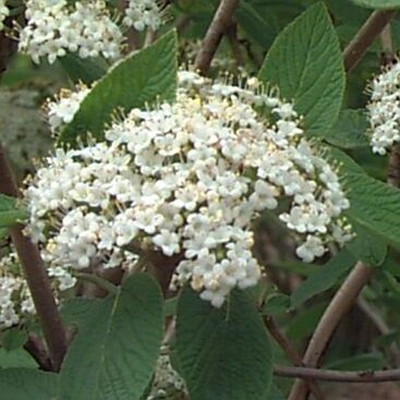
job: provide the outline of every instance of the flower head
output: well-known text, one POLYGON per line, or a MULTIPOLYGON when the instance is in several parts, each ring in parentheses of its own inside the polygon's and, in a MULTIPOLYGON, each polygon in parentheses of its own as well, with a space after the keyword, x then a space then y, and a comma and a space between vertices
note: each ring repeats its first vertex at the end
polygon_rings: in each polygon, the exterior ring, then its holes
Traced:
POLYGON ((378 154, 383 155, 396 143, 400 142, 400 65, 397 61, 395 64, 386 67, 381 74, 375 77, 370 84, 369 88, 371 100, 367 106, 368 116, 370 127, 371 144, 373 152, 378 154))
POLYGON ((51 265, 80 270, 100 261, 104 267, 128 266, 136 259, 127 249, 133 244, 145 251, 158 251, 168 257, 179 256, 174 283, 190 281, 193 288, 216 307, 220 307, 231 290, 236 287, 243 289, 256 284, 261 275, 261 269, 251 251, 253 245, 252 220, 264 209, 275 209, 281 196, 291 198, 289 210, 280 214, 280 218, 303 242, 297 250, 298 256, 309 262, 325 253, 329 240, 347 241, 347 227, 342 224, 341 212, 350 205, 341 189, 334 169, 318 155, 304 137, 299 119, 292 105, 267 92, 253 78, 248 87, 243 88, 224 82, 213 82, 190 71, 181 71, 176 103, 162 103, 151 109, 133 109, 124 119, 115 121, 105 132, 105 141, 74 150, 58 150, 36 174, 26 191, 31 216, 28 228, 34 240, 40 244, 44 255, 51 265))
POLYGON ((45 0, 28 0, 26 4, 26 11, 27 25, 19 32, 19 51, 28 54, 34 62, 39 63, 41 57, 47 57, 49 63, 53 63, 57 58, 62 57, 69 52, 76 53, 82 58, 103 56, 108 59, 119 59, 124 38, 120 28, 111 18, 104 1, 100 0, 92 1, 76 1, 72 7, 66 0, 53 1, 45 0))

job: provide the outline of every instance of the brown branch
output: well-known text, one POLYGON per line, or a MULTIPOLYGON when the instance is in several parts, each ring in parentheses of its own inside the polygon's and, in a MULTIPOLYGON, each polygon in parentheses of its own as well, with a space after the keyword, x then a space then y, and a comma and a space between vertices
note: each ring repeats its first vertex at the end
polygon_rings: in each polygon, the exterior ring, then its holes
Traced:
POLYGON ((380 35, 380 39, 383 53, 383 60, 384 64, 386 64, 395 60, 395 53, 393 47, 391 24, 387 24, 382 31, 380 35))
POLYGON ((390 184, 395 187, 400 187, 400 147, 398 144, 393 146, 390 152, 388 160, 388 164, 387 181, 390 184))
MULTIPOLYGON (((303 364, 308 367, 314 367, 318 366, 322 355, 325 350, 327 345, 344 314, 346 314, 355 301, 362 289, 369 280, 373 272, 372 268, 360 262, 358 262, 343 283, 328 306, 318 324, 310 341, 307 349, 303 358, 303 364)), ((291 390, 288 400, 302 400, 306 398, 308 390, 304 383, 300 381, 296 381, 291 390)))
MULTIPOLYGON (((140 39, 138 33, 133 27, 129 27, 129 29, 125 32, 126 42, 128 52, 130 52, 139 48, 140 48, 140 39)), ((126 8, 127 8, 128 4, 127 0, 117 0, 117 7, 121 14, 124 14, 126 8)))
POLYGON ((370 16, 353 39, 344 50, 343 55, 345 70, 348 72, 356 66, 372 43, 376 37, 380 35, 382 31, 394 16, 397 11, 391 10, 380 11, 376 10, 370 16))
MULTIPOLYGON (((18 224, 10 229, 11 237, 23 269, 33 300, 40 322, 49 351, 54 372, 59 370, 67 348, 66 334, 57 307, 46 271, 38 249, 23 233, 23 226, 18 224)), ((14 178, 7 162, 5 153, 0 144, 0 192, 13 197, 19 197, 20 194, 15 183, 14 178)))
POLYGON ((49 358, 48 351, 41 338, 30 332, 28 339, 24 345, 24 349, 33 357, 43 371, 51 371, 52 369, 51 361, 49 358))
MULTIPOLYGON (((299 367, 303 365, 301 357, 297 351, 293 346, 287 337, 281 331, 275 321, 271 316, 266 316, 268 317, 264 317, 264 322, 267 328, 271 335, 281 347, 289 359, 294 365, 299 367)), ((306 383, 310 390, 314 395, 317 400, 323 400, 324 396, 321 390, 317 384, 311 379, 305 378, 306 383)))
POLYGON ((274 366, 274 375, 282 377, 293 378, 310 379, 339 382, 359 382, 368 383, 394 381, 400 381, 400 369, 395 369, 383 371, 374 371, 370 370, 353 372, 349 371, 325 370, 313 368, 302 367, 274 366))
POLYGON ((209 27, 205 37, 202 43, 202 47, 195 60, 195 66, 203 75, 207 74, 213 57, 216 51, 224 33, 229 26, 231 18, 240 0, 221 0, 220 4, 209 27))
MULTIPOLYGON (((41 325, 46 343, 49 350, 52 368, 55 372, 60 369, 62 361, 67 349, 66 335, 51 288, 49 279, 46 273, 38 248, 23 233, 23 225, 17 224, 10 229, 10 235, 22 266, 41 325)), ((20 193, 16 185, 14 177, 8 164, 4 150, 0 143, 0 192, 13 197, 19 197, 20 193)), ((7 68, 10 59, 17 50, 17 43, 3 33, 0 33, 0 79, 7 68)), ((12 22, 9 17, 5 23, 9 26, 12 22)))

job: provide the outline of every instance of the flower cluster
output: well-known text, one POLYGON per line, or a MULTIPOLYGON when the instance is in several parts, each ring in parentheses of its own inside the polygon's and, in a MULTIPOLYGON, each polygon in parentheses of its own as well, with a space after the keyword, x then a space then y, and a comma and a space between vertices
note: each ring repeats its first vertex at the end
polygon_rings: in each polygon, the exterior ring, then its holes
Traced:
POLYGON ((136 30, 141 31, 148 27, 154 30, 158 29, 162 22, 161 6, 161 2, 156 0, 129 0, 127 7, 125 11, 125 15, 123 20, 123 24, 129 27, 133 26, 136 30))
POLYGON ((31 315, 36 313, 30 293, 25 280, 19 272, 18 263, 15 253, 11 253, 10 255, 4 256, 0 260, 0 329, 10 327, 19 323, 21 319, 25 316, 31 315), (17 271, 14 273, 11 271, 17 271))
POLYGON ((103 0, 90 1, 76 1, 73 6, 69 5, 67 0, 52 1, 48 0, 29 0, 26 4, 26 12, 27 24, 19 33, 19 51, 28 54, 38 64, 41 57, 47 57, 49 63, 53 63, 58 57, 64 56, 67 52, 76 53, 82 58, 102 56, 108 59, 115 59, 119 57, 124 38, 117 24, 111 18, 103 0))
POLYGON ((291 104, 283 102, 273 93, 266 93, 256 79, 250 79, 244 89, 225 82, 212 82, 192 72, 182 70, 175 104, 163 103, 149 110, 133 109, 123 120, 115 122, 105 133, 106 141, 67 151, 59 149, 36 174, 26 192, 30 213, 29 230, 33 240, 41 244, 45 258, 51 265, 66 268, 85 269, 96 263, 108 267, 122 266, 128 269, 136 257, 126 249, 139 247, 143 251, 157 251, 168 257, 175 255, 181 260, 177 266, 175 282, 190 281, 193 288, 216 307, 220 307, 233 287, 245 288, 256 285, 262 270, 250 251, 253 245, 252 220, 265 209, 276 209, 281 195, 290 199, 289 209, 281 213, 280 219, 303 240, 297 250, 298 256, 308 262, 325 253, 328 240, 342 243, 350 238, 348 227, 344 225, 341 213, 350 205, 340 187, 336 173, 326 161, 317 155, 303 136, 298 117, 291 104))
POLYGON ((79 108, 81 103, 90 91, 88 87, 82 84, 78 86, 76 91, 71 91, 67 89, 62 89, 54 101, 48 101, 44 107, 47 112, 50 129, 53 134, 56 134, 61 126, 71 122, 79 108))
POLYGON ((4 25, 3 23, 5 19, 9 16, 10 11, 6 4, 6 0, 0 0, 0 31, 4 29, 4 25))
POLYGON ((388 67, 379 75, 374 78, 370 84, 371 100, 367 106, 371 137, 371 144, 373 152, 384 155, 391 146, 400 141, 400 63, 396 63, 388 67))

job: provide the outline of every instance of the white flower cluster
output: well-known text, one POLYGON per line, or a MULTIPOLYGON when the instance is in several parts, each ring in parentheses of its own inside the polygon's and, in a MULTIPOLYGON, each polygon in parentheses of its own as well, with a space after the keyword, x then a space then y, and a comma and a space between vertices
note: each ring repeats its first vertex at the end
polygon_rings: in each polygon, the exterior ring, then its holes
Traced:
POLYGON ((6 4, 7 1, 5 0, 0 0, 0 31, 4 29, 4 20, 9 16, 10 12, 10 11, 6 4))
POLYGON ((388 67, 379 75, 374 78, 370 84, 371 100, 367 106, 371 135, 371 144, 373 152, 382 155, 386 154, 387 150, 394 144, 400 142, 400 63, 396 63, 388 67))
POLYGON ((34 305, 28 288, 25 279, 19 274, 11 272, 18 269, 17 260, 15 253, 11 253, 10 255, 3 256, 0 260, 0 329, 4 328, 8 328, 19 323, 24 316, 36 314, 34 305))
POLYGON ((325 252, 327 242, 333 240, 342 243, 351 237, 340 213, 350 205, 340 187, 336 173, 326 161, 317 155, 305 139, 296 114, 291 104, 282 102, 277 96, 265 93, 255 79, 249 80, 246 89, 224 83, 213 83, 192 72, 182 70, 176 102, 172 104, 163 103, 151 110, 133 109, 124 120, 115 122, 105 133, 106 141, 74 150, 58 150, 36 174, 26 192, 31 216, 29 230, 34 241, 41 243, 45 257, 52 265, 79 269, 88 268, 93 263, 101 263, 106 267, 129 266, 134 259, 126 247, 141 247, 143 251, 159 251, 168 257, 176 255, 182 259, 176 269, 176 282, 190 281, 193 288, 216 307, 220 307, 233 287, 245 288, 255 285, 261 274, 261 269, 251 251, 253 243, 252 221, 263 209, 275 209, 281 196, 291 199, 289 210, 279 217, 304 240, 296 252, 304 260, 310 262, 325 252))
POLYGON ((48 101, 45 105, 45 109, 47 112, 48 120, 51 132, 54 134, 58 133, 60 127, 71 122, 79 108, 81 103, 90 91, 90 89, 84 85, 79 85, 76 91, 71 91, 67 89, 62 89, 54 101, 48 101))
POLYGON ((49 63, 53 63, 58 57, 63 57, 67 52, 76 53, 82 58, 102 56, 108 59, 117 59, 120 55, 124 38, 118 26, 110 17, 104 1, 100 0, 90 1, 76 1, 72 7, 67 0, 27 0, 26 5, 26 12, 27 24, 19 33, 19 51, 28 54, 34 62, 39 63, 41 57, 47 57, 49 63))
POLYGON ((129 27, 133 26, 136 30, 141 31, 148 27, 154 30, 158 29, 162 23, 161 6, 161 2, 157 0, 129 0, 127 7, 125 11, 125 15, 123 20, 123 24, 129 27))

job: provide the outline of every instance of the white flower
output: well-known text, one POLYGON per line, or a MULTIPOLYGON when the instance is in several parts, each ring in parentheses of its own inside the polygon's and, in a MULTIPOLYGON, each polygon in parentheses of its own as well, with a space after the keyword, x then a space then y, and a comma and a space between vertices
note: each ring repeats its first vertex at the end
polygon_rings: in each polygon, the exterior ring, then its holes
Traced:
POLYGON ((161 229, 159 234, 155 235, 152 239, 153 243, 157 246, 161 248, 163 253, 168 256, 172 256, 174 254, 179 253, 180 249, 180 239, 177 234, 166 229, 161 229))
POLYGON ((296 253, 306 262, 324 254, 331 239, 342 244, 351 237, 341 218, 342 211, 349 206, 334 169, 316 153, 315 148, 300 137, 303 132, 293 106, 266 92, 255 82, 243 88, 219 82, 214 83, 192 72, 184 71, 180 75, 176 101, 172 104, 160 104, 151 109, 134 109, 121 121, 116 121, 105 131, 105 142, 90 145, 74 150, 58 150, 37 173, 25 192, 31 216, 28 229, 34 236, 51 268, 60 267, 67 270, 87 268, 100 264, 105 268, 118 267, 130 269, 137 258, 127 250, 137 248, 142 252, 157 251, 168 257, 177 255, 180 259, 172 285, 189 281, 192 287, 216 307, 221 306, 231 290, 236 287, 243 289, 256 284, 261 275, 261 268, 251 251, 253 244, 252 222, 264 209, 276 209, 280 195, 286 195, 288 209, 280 215, 281 220, 299 236, 300 244, 296 253), (257 107, 261 104, 274 114, 272 119, 257 114, 257 107))
POLYGON ((53 63, 58 57, 62 57, 68 52, 78 53, 81 58, 102 56, 108 59, 119 59, 124 38, 120 29, 110 17, 104 1, 100 0, 92 1, 77 1, 71 5, 65 0, 58 1, 28 0, 26 4, 25 16, 28 22, 19 34, 19 51, 28 54, 34 62, 39 63, 41 57, 47 57, 49 63, 53 63))
POLYGON ((395 64, 386 67, 381 74, 375 77, 370 84, 371 101, 367 106, 368 115, 370 127, 369 132, 371 140, 372 151, 383 156, 392 146, 400 141, 400 65, 397 61, 395 64))
POLYGON ((313 262, 316 257, 320 257, 324 254, 326 250, 322 243, 321 239, 317 237, 308 235, 306 242, 297 248, 296 253, 304 262, 313 262))
POLYGON ((125 16, 123 22, 127 27, 133 26, 136 30, 141 31, 148 27, 154 30, 158 29, 162 23, 162 19, 160 7, 160 1, 156 0, 129 0, 125 12, 125 16))
POLYGON ((83 85, 78 86, 78 90, 74 92, 64 89, 62 89, 58 97, 55 101, 48 101, 46 105, 49 125, 51 130, 53 134, 57 133, 59 129, 63 124, 67 124, 71 122, 79 108, 81 103, 90 91, 90 89, 83 85))
POLYGON ((36 313, 36 311, 26 282, 20 270, 16 253, 13 250, 10 254, 3 256, 0 260, 0 329, 4 328, 8 328, 19 323, 27 317, 36 313))

